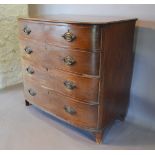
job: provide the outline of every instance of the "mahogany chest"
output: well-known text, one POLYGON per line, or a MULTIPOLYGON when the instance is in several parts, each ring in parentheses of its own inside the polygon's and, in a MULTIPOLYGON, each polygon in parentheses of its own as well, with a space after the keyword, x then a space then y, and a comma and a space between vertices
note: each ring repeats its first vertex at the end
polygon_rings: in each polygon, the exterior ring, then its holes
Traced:
POLYGON ((127 112, 130 90, 134 55, 133 52, 133 46, 134 32, 136 19, 128 19, 96 16, 65 16, 54 16, 23 18, 19 18, 19 36, 22 55, 23 75, 25 98, 26 105, 34 104, 58 118, 65 121, 70 124, 88 131, 94 133, 97 143, 100 143, 105 130, 113 121, 117 119, 124 120, 127 112))

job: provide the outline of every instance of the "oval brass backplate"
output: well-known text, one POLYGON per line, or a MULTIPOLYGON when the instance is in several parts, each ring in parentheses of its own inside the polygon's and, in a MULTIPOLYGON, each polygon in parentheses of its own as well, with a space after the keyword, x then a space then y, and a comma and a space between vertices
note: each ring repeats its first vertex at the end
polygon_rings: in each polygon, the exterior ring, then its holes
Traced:
POLYGON ((26 71, 30 74, 34 74, 35 70, 34 72, 34 69, 29 66, 29 67, 26 68, 26 71))
POLYGON ((30 88, 28 91, 31 96, 35 96, 37 94, 34 90, 30 88))
POLYGON ((65 112, 66 112, 72 115, 76 114, 76 110, 73 108, 69 106, 65 105, 64 108, 65 112))
POLYGON ((66 65, 70 66, 76 63, 76 61, 70 56, 66 56, 63 60, 66 65))
POLYGON ((23 30, 25 34, 29 35, 31 33, 31 29, 26 25, 27 26, 24 26, 23 30))
POLYGON ((67 32, 62 36, 66 41, 71 42, 76 39, 76 37, 73 33, 68 30, 68 32, 67 32))
POLYGON ((76 86, 74 82, 67 80, 65 82, 64 80, 64 85, 67 89, 72 90, 76 88, 76 86))
POLYGON ((24 50, 27 54, 31 54, 32 53, 32 49, 29 47, 25 47, 24 50))

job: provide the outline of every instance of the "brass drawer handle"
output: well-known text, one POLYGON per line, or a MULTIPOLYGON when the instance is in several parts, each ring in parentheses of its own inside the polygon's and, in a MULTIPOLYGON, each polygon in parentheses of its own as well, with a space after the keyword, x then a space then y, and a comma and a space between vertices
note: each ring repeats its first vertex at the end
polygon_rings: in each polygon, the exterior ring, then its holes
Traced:
POLYGON ((64 108, 65 112, 66 112, 72 115, 76 114, 76 110, 73 108, 69 106, 66 106, 65 104, 64 108))
POLYGON ((64 84, 66 88, 72 90, 76 88, 76 85, 71 81, 66 80, 65 82, 64 80, 64 84))
POLYGON ((35 96, 37 94, 33 89, 29 89, 28 91, 31 96, 35 96))
POLYGON ((32 49, 29 47, 25 47, 24 49, 27 54, 31 54, 32 53, 32 49))
POLYGON ((25 69, 27 70, 26 71, 30 74, 34 74, 34 72, 35 72, 33 68, 29 67, 25 69))
POLYGON ((31 29, 26 25, 26 27, 25 25, 23 29, 24 33, 26 33, 28 36, 31 32, 31 29))
POLYGON ((76 62, 72 57, 68 56, 66 56, 63 60, 66 65, 70 66, 76 63, 76 62))
POLYGON ((68 30, 68 32, 67 32, 62 36, 66 41, 71 42, 76 38, 76 36, 68 30))

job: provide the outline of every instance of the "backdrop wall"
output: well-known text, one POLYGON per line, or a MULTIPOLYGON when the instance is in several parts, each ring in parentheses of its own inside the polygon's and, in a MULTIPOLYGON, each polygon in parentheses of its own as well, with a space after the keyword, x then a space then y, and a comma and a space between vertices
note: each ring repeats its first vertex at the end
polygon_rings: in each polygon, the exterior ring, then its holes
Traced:
POLYGON ((21 66, 21 53, 19 48, 18 35, 18 28, 17 17, 25 15, 24 16, 28 14, 28 5, 24 4, 17 5, 15 4, 11 5, 13 4, 5 5, 7 4, 0 4, 0 89, 5 87, 19 83, 21 83, 22 79, 21 66))

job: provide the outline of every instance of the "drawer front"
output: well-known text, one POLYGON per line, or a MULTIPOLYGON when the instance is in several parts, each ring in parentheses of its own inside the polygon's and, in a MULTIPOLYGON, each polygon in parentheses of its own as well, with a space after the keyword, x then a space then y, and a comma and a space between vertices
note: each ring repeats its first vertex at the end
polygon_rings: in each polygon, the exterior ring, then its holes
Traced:
POLYGON ((25 38, 35 40, 42 42, 45 42, 62 47, 72 48, 75 49, 92 50, 96 51, 95 50, 101 49, 101 27, 98 25, 83 25, 67 24, 46 23, 41 23, 33 21, 29 21, 21 20, 19 22, 19 36, 21 39, 25 38))
POLYGON ((45 43, 41 43, 37 41, 33 40, 29 40, 23 39, 24 40, 20 40, 20 48, 22 55, 23 58, 29 60, 30 62, 39 63, 37 62, 44 63, 46 62, 45 51, 45 43))
POLYGON ((46 64, 48 68, 49 68, 53 67, 71 72, 73 72, 81 74, 95 75, 99 75, 99 69, 100 57, 100 53, 98 52, 92 53, 94 52, 83 52, 81 51, 68 49, 56 47, 57 46, 46 45, 47 52, 46 53, 46 59, 47 57, 46 64))
POLYGON ((65 96, 63 96, 47 89, 38 86, 38 81, 34 81, 30 80, 32 81, 26 81, 24 82, 25 96, 28 101, 33 104, 33 103, 38 105, 49 112, 50 112, 55 115, 72 124, 83 128, 96 128, 97 126, 97 117, 98 109, 97 111, 98 106, 96 105, 94 106, 85 104, 81 104, 81 103, 69 98, 65 96))
POLYGON ((38 65, 39 64, 33 64, 29 62, 25 61, 23 61, 24 67, 23 66, 24 72, 24 77, 25 79, 29 79, 40 80, 41 82, 41 84, 50 89, 58 92, 67 96, 69 96, 76 99, 88 102, 91 104, 96 104, 98 101, 98 95, 99 79, 95 78, 89 78, 81 76, 75 75, 77 74, 72 74, 62 71, 55 69, 48 69, 38 65))
POLYGON ((43 41, 45 40, 44 35, 44 25, 40 23, 30 21, 26 21, 22 20, 23 21, 19 21, 19 36, 21 39, 25 38, 39 41, 43 41))
POLYGON ((65 24, 61 25, 47 24, 45 26, 45 30, 46 42, 49 43, 60 46, 60 47, 64 47, 78 49, 90 50, 93 49, 100 49, 101 38, 100 33, 101 35, 101 29, 99 25, 91 25, 93 26, 85 25, 81 25, 65 24))

